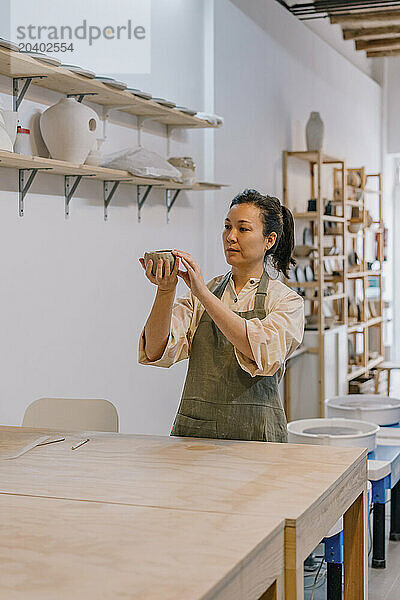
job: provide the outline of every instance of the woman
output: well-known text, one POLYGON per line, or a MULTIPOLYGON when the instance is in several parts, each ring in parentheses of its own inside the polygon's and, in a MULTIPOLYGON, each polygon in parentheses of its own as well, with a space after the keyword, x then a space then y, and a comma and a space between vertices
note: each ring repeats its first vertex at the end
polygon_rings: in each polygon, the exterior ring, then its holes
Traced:
POLYGON ((286 275, 293 260, 294 236, 294 224, 291 212, 275 198, 262 195, 254 190, 246 190, 234 198, 225 221, 225 227, 222 237, 226 259, 232 271, 214 279, 206 286, 199 266, 189 253, 175 250, 176 261, 172 271, 166 261, 164 277, 162 259, 158 263, 156 277, 151 274, 152 260, 147 264, 146 277, 158 287, 154 303, 140 340, 139 349, 139 363, 166 367, 189 357, 189 366, 181 401, 170 435, 213 438, 283 442, 287 441, 286 421, 278 390, 279 374, 283 373, 285 360, 302 341, 304 326, 304 303, 301 297, 277 279, 270 279, 266 271, 267 260, 271 261, 276 270, 286 275), (178 276, 184 280, 190 291, 190 297, 174 301, 178 276), (187 271, 179 270, 180 260, 187 271))

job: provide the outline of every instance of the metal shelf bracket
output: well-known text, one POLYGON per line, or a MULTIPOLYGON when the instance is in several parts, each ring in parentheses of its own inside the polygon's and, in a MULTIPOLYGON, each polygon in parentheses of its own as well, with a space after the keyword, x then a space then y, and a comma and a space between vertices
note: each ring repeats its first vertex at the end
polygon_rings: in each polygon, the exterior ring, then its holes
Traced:
POLYGON ((24 216, 24 201, 25 197, 31 186, 36 175, 39 170, 52 170, 49 166, 48 168, 21 169, 19 169, 19 216, 22 217, 24 216), (27 181, 25 185, 25 176, 29 172, 29 176, 27 181))
POLYGON ((108 219, 108 207, 121 181, 103 181, 103 189, 104 211, 104 220, 107 221, 108 219), (111 188, 109 187, 113 184, 111 188))
POLYGON ((39 76, 19 77, 13 77, 13 110, 16 112, 19 108, 22 101, 33 79, 42 79, 48 77, 44 75, 39 76), (22 89, 19 93, 19 81, 25 81, 22 89))
POLYGON ((182 190, 180 189, 175 190, 167 189, 165 191, 166 204, 167 208, 167 223, 171 222, 170 221, 169 215, 172 208, 179 194, 182 190), (171 192, 175 192, 172 197, 172 200, 171 197, 171 192))
POLYGON ((96 93, 70 93, 72 94, 67 94, 67 98, 73 97, 77 97, 76 98, 79 103, 81 103, 85 96, 92 96, 99 95, 96 93))
POLYGON ((138 221, 140 224, 141 220, 141 210, 153 186, 151 185, 143 186, 141 185, 137 185, 137 194, 138 216, 138 221), (144 192, 141 188, 145 188, 144 192))
MULTIPOLYGON (((77 175, 65 175, 64 178, 65 202, 65 218, 68 219, 69 217, 69 205, 72 198, 83 176, 83 175, 79 174, 77 175)), ((84 177, 93 177, 97 174, 85 174, 84 177)))

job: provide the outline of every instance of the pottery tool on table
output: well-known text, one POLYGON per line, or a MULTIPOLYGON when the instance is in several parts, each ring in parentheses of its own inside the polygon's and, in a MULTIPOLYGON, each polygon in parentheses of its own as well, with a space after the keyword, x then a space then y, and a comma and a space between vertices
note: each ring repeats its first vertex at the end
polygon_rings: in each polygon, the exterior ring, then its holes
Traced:
POLYGON ((90 438, 86 438, 88 439, 82 440, 70 448, 73 450, 77 449, 83 445, 90 441, 90 438))
POLYGON ((1 456, 5 460, 14 459, 19 457, 26 453, 30 450, 37 446, 41 445, 44 441, 45 442, 47 443, 50 438, 50 437, 46 435, 47 436, 42 436, 34 440, 21 448, 14 453, 9 455, 1 456))

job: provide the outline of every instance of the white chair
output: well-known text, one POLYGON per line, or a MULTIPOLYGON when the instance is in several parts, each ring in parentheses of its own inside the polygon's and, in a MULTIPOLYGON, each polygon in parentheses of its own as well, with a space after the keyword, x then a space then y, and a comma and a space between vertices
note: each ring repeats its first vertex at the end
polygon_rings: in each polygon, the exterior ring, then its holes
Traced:
POLYGON ((114 405, 106 399, 81 399, 59 398, 40 398, 31 403, 27 408, 23 417, 22 426, 27 427, 74 430, 88 430, 97 431, 118 432, 119 428, 119 422, 118 413, 114 405))

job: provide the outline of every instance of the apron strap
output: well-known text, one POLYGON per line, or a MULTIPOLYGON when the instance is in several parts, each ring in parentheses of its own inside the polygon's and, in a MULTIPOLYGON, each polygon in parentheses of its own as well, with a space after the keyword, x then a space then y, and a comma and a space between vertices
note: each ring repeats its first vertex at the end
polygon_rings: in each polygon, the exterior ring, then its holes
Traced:
POLYGON ((269 277, 265 269, 262 276, 260 281, 255 295, 254 308, 256 310, 261 311, 265 309, 265 297, 267 293, 267 289, 269 284, 269 277))
POLYGON ((217 298, 221 299, 222 296, 228 283, 231 276, 231 272, 228 272, 223 278, 219 284, 218 284, 213 293, 217 298))

